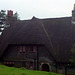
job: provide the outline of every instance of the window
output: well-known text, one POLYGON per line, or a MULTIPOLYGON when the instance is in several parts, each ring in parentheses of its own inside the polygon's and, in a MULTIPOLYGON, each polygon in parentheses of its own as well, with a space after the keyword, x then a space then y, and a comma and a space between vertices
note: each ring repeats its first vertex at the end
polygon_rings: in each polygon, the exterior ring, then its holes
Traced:
POLYGON ((22 51, 24 54, 26 52, 25 47, 24 45, 22 51))
POLYGON ((35 46, 33 46, 33 52, 36 52, 37 47, 35 46))
POLYGON ((62 69, 63 68, 61 64, 60 66, 59 64, 58 69, 62 69))
POLYGON ((25 53, 26 51, 25 46, 20 46, 19 50, 20 48, 19 52, 21 53, 25 53))
POLYGON ((22 46, 20 46, 20 49, 19 51, 21 54, 22 50, 22 46))
POLYGON ((14 62, 12 61, 7 61, 3 63, 5 64, 5 65, 10 67, 14 67, 14 62))
POLYGON ((30 69, 33 69, 33 62, 30 62, 29 65, 30 69))
POLYGON ((22 63, 22 67, 26 67, 26 62, 24 60, 22 63))
POLYGON ((29 46, 29 51, 31 52, 35 52, 36 50, 36 46, 29 46))

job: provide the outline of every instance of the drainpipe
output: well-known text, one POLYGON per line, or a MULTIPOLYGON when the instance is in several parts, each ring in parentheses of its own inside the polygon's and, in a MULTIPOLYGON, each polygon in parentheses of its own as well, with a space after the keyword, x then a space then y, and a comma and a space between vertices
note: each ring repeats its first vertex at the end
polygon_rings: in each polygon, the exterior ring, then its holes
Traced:
POLYGON ((57 64, 56 66, 56 74, 57 72, 57 64))
POLYGON ((57 74, 58 67, 56 66, 58 66, 56 62, 55 64, 56 72, 57 74))
POLYGON ((65 75, 67 75, 67 64, 65 64, 65 75))
POLYGON ((39 54, 38 47, 40 46, 37 46, 37 70, 39 70, 39 54))

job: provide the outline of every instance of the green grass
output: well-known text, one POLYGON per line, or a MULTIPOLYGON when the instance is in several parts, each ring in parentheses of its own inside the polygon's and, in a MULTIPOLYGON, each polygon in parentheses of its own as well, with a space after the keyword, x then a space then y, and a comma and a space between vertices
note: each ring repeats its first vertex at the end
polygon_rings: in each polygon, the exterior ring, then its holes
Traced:
POLYGON ((50 72, 38 71, 34 71, 28 70, 22 67, 22 68, 9 67, 2 65, 0 65, 0 75, 60 75, 62 74, 58 74, 50 72))

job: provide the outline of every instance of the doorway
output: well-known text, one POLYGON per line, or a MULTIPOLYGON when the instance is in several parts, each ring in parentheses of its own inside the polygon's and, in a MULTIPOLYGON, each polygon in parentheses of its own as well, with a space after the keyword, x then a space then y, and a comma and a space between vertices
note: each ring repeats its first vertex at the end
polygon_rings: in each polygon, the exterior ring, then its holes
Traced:
POLYGON ((43 64, 41 68, 42 71, 46 71, 49 72, 49 65, 47 64, 43 64))

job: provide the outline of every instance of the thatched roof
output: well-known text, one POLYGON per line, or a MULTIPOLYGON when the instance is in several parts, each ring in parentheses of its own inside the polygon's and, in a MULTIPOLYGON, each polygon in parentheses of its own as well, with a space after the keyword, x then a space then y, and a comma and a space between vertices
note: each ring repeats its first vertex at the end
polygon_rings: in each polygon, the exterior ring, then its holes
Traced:
MULTIPOLYGON (((6 28, 0 38, 0 57, 2 56, 5 50, 9 44, 44 44, 46 46, 53 56, 55 58, 56 62, 68 62, 71 53, 70 52, 71 47, 72 49, 72 45, 74 42, 74 38, 75 36, 72 36, 74 33, 75 32, 73 28, 73 31, 72 30, 71 17, 58 18, 42 19, 38 19, 34 17, 30 20, 18 21, 14 23, 13 21, 10 25, 10 27, 6 28)), ((74 29, 75 28, 74 25, 73 27, 74 29)))

